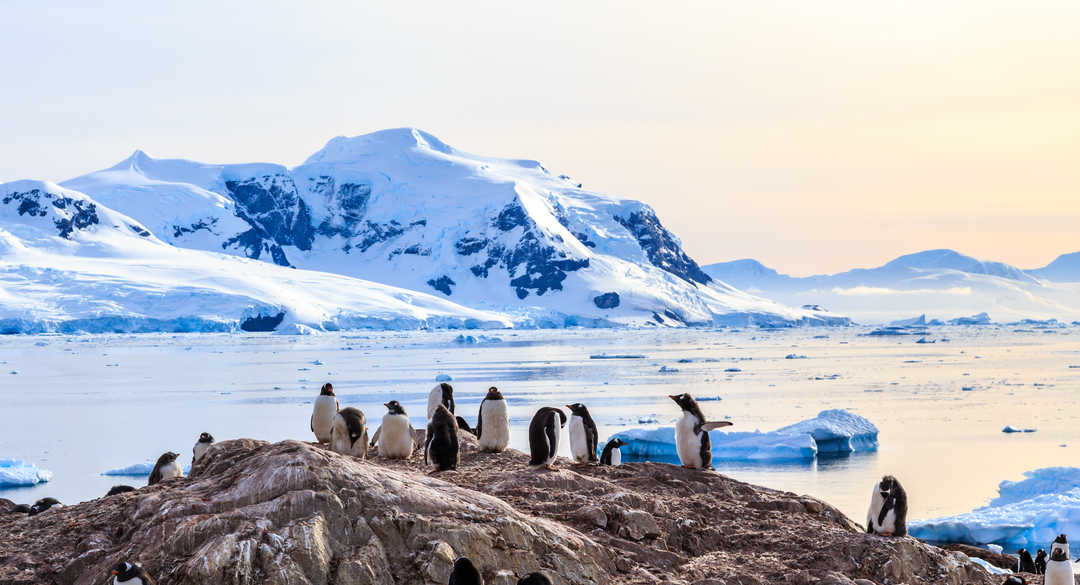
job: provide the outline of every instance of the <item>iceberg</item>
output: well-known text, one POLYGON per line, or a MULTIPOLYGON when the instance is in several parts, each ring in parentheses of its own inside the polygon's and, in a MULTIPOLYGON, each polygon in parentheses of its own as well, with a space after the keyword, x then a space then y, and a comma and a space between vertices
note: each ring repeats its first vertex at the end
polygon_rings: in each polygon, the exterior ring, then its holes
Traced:
POLYGON ((8 458, 0 458, 0 487, 23 486, 31 486, 50 481, 53 475, 50 471, 39 469, 36 465, 24 462, 20 460, 8 458))
POLYGON ((959 317, 949 321, 949 325, 966 325, 970 326, 979 325, 987 325, 993 323, 987 312, 983 312, 969 317, 959 317))
POLYGON ((1031 549, 1044 548, 1059 534, 1080 534, 1080 467, 1053 467, 1024 472, 1025 479, 1018 481, 1002 481, 998 489, 999 495, 988 504, 968 513, 934 519, 909 521, 909 531, 914 537, 933 542, 955 542, 971 544, 997 544, 1011 551, 1023 547, 1031 549))
MULTIPOLYGON (((751 461, 756 462, 813 461, 819 453, 838 454, 876 450, 878 430, 869 420, 844 410, 825 410, 816 417, 770 432, 726 432, 715 430, 710 432, 714 461, 751 461)), ((628 443, 622 450, 625 458, 637 460, 678 461, 673 427, 630 429, 616 433, 612 438, 617 437, 628 443)))
MULTIPOLYGON (((108 470, 102 473, 103 476, 118 476, 141 477, 147 477, 152 473, 155 463, 153 462, 143 462, 120 468, 108 470)), ((190 472, 190 465, 186 465, 183 470, 186 476, 190 472)))

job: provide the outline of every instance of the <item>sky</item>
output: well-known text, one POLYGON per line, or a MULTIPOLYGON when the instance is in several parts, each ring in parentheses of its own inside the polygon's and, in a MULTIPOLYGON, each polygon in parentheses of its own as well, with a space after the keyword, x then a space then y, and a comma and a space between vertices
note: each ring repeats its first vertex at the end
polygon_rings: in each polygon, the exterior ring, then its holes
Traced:
POLYGON ((0 0, 0 181, 29 178, 58 181, 112 165, 139 147, 152 155, 223 163, 261 161, 297 165, 332 137, 407 125, 424 129, 459 149, 481 154, 541 160, 553 172, 572 175, 587 188, 648 202, 700 264, 752 257, 787 274, 804 275, 879 265, 900 254, 947 247, 974 256, 1034 269, 1080 247, 1080 66, 1080 3, 971 1, 679 2, 325 2, 279 3, 266 1, 53 3, 0 0))

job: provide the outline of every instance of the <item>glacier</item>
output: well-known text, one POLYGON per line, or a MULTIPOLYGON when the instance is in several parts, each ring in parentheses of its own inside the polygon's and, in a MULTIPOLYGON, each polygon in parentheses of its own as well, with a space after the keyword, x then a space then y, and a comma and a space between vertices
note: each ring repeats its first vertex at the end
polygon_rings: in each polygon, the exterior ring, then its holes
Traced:
MULTIPOLYGON (((837 455, 876 450, 878 446, 878 428, 865 418, 841 409, 821 411, 815 418, 806 420, 769 432, 727 432, 716 430, 709 432, 714 461, 747 461, 756 462, 811 461, 821 454, 837 455)), ((613 434, 611 438, 619 438, 628 443, 623 449, 624 457, 639 460, 678 461, 673 427, 633 428, 613 434)))
POLYGON ((998 544, 1012 551, 1024 546, 1029 549, 1046 548, 1058 534, 1080 534, 1080 467, 1052 467, 1024 472, 1024 480, 1000 482, 998 496, 987 504, 968 513, 933 519, 909 521, 909 532, 918 538, 934 542, 954 542, 972 544, 998 544))
POLYGON ((31 486, 50 481, 53 476, 52 472, 39 468, 33 464, 10 458, 0 458, 0 486, 8 487, 13 486, 31 486))

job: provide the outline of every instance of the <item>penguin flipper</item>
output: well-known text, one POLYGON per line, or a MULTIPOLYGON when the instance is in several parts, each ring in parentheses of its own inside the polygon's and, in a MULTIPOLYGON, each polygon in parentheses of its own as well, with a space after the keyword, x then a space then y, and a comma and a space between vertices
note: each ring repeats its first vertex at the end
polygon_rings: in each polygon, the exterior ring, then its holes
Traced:
POLYGON ((598 445, 598 432, 594 424, 589 430, 589 462, 598 462, 598 457, 597 453, 598 445))
POLYGON ((487 400, 485 397, 482 401, 480 405, 478 415, 477 424, 475 428, 475 433, 478 439, 482 437, 483 411, 484 404, 487 400))
POLYGON ((554 415, 551 422, 554 424, 545 425, 545 431, 548 446, 546 456, 548 460, 553 460, 556 454, 552 452, 557 446, 557 428, 554 423, 554 415))
POLYGON ((734 424, 729 421, 714 421, 702 423, 700 428, 705 431, 709 431, 725 427, 731 426, 734 424))
POLYGON ((374 447, 378 441, 381 431, 381 424, 377 429, 372 437, 370 442, 369 447, 374 447))

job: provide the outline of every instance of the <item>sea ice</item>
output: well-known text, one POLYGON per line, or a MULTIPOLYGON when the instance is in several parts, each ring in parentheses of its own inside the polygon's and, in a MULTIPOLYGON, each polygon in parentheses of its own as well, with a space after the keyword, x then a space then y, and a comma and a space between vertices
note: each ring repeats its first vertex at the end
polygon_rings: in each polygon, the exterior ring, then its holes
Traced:
POLYGON ((20 460, 8 458, 0 458, 0 486, 31 486, 43 482, 47 482, 52 479, 52 472, 37 468, 35 464, 26 463, 20 460))

